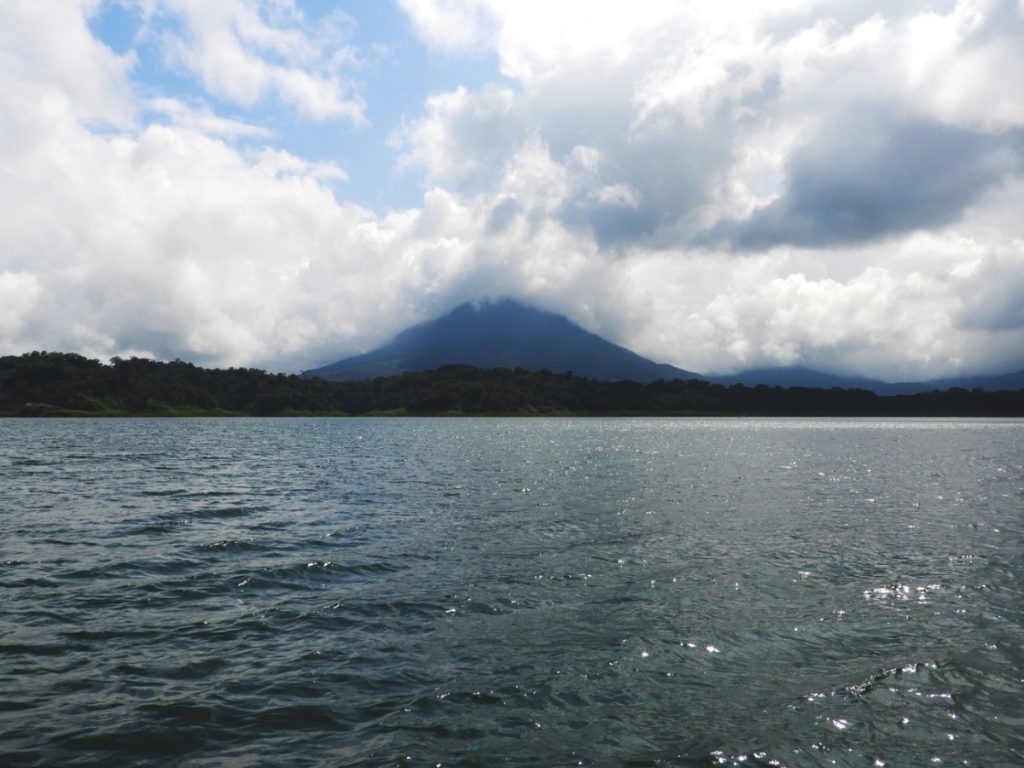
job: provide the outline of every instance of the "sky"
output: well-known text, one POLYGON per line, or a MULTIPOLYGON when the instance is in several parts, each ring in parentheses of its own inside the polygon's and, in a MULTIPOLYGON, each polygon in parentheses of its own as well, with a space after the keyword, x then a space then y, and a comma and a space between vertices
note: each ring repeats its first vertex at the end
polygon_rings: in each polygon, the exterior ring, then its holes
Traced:
POLYGON ((794 364, 897 381, 1024 369, 1024 0, 719 0, 715 2, 546 0, 6 0, 0 3, 0 355, 39 350, 76 352, 99 359, 133 356, 296 372, 373 348, 411 324, 437 317, 462 302, 511 297, 560 314, 649 358, 706 374, 794 364))

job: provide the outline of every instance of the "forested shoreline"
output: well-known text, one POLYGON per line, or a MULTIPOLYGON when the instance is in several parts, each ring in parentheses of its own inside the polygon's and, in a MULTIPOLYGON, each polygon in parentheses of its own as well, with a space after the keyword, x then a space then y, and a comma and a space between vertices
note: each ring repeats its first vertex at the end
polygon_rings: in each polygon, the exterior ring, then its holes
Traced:
POLYGON ((0 415, 10 417, 76 416, 83 417, 120 416, 478 415, 693 416, 739 415, 769 416, 1024 416, 1024 390, 993 392, 953 389, 911 395, 883 396, 861 389, 720 385, 696 379, 645 383, 596 381, 564 373, 501 368, 487 369, 456 365, 364 381, 337 382, 245 368, 207 369, 183 361, 163 362, 134 358, 102 362, 71 353, 33 352, 18 356, 0 357, 0 415))

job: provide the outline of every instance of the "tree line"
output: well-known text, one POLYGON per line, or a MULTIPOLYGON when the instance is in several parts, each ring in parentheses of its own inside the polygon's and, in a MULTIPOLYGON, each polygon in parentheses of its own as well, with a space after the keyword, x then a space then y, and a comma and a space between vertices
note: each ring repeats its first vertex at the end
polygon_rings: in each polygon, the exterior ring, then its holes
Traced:
POLYGON ((957 388, 911 395, 883 396, 861 389, 721 385, 700 380, 663 380, 650 383, 590 380, 567 373, 502 368, 486 369, 455 365, 363 381, 337 382, 246 368, 210 369, 182 361, 162 362, 137 358, 115 358, 107 363, 70 353, 34 352, 18 356, 0 357, 0 416, 226 415, 594 415, 909 416, 1024 416, 1024 390, 993 392, 957 388))

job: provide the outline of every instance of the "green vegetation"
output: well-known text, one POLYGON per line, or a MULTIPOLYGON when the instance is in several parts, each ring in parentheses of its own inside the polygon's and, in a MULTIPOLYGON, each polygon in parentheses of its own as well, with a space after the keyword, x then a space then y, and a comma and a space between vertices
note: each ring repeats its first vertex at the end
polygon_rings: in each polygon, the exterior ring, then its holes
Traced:
POLYGON ((445 366, 430 371, 352 382, 337 382, 245 369, 206 369, 180 361, 166 363, 140 359, 113 359, 109 365, 75 354, 37 352, 0 358, 0 416, 199 416, 488 415, 554 416, 561 415, 629 416, 650 415, 866 416, 1024 416, 1024 390, 997 392, 957 389, 913 395, 881 397, 868 390, 727 386, 696 380, 655 381, 651 383, 594 381, 567 374, 504 368, 481 369, 465 366, 445 366))

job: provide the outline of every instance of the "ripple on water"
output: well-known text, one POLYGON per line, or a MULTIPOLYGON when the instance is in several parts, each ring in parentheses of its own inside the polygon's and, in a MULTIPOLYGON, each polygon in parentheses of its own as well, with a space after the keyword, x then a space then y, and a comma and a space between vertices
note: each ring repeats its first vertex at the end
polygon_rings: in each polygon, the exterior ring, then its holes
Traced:
POLYGON ((0 520, 0 755, 11 765, 396 765, 785 766, 1020 765, 1024 729, 1024 536, 1018 514, 1024 483, 1024 424, 775 420, 241 420, 0 423, 0 520))

